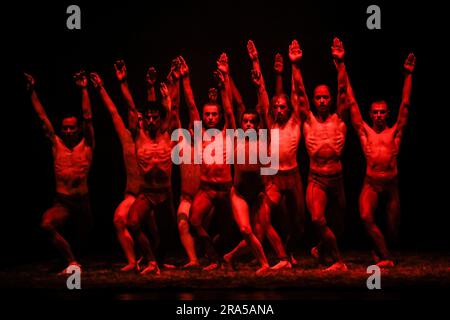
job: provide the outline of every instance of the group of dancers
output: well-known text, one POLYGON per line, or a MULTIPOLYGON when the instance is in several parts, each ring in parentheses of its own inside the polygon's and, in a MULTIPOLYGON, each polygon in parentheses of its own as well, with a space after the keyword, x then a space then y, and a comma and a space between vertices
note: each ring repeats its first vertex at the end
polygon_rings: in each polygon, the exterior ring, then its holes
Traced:
POLYGON ((349 120, 358 135, 366 161, 366 173, 359 199, 360 217, 374 245, 373 257, 379 267, 394 267, 394 261, 388 250, 385 237, 375 222, 374 216, 379 196, 386 195, 387 235, 396 238, 400 212, 397 159, 399 148, 407 121, 415 59, 410 53, 404 63, 405 78, 398 118, 392 128, 387 125, 389 110, 386 101, 374 101, 369 108, 370 124, 364 121, 351 86, 344 61, 345 50, 341 40, 334 38, 331 48, 331 55, 337 71, 338 90, 335 104, 329 86, 323 84, 315 87, 312 99, 315 111, 311 110, 300 68, 303 53, 296 39, 290 44, 288 54, 292 72, 290 96, 284 91, 282 78, 284 63, 282 54, 275 55, 276 88, 273 97, 269 98, 260 66, 258 51, 251 40, 246 44, 252 66, 251 79, 256 89, 258 102, 255 108, 246 108, 231 75, 228 58, 225 52, 219 57, 214 75, 218 86, 209 90, 207 103, 199 110, 191 87, 189 66, 181 55, 173 60, 169 74, 158 86, 156 69, 149 68, 146 75, 147 101, 137 106, 128 87, 126 65, 121 59, 114 64, 116 77, 127 109, 127 119, 123 119, 97 73, 77 72, 73 78, 81 93, 83 120, 68 115, 62 119, 60 133, 56 132, 37 96, 34 77, 24 74, 32 104, 51 143, 56 183, 56 195, 52 207, 44 213, 41 225, 68 265, 80 265, 61 230, 66 223, 77 220, 82 228, 89 228, 92 218, 90 210, 87 180, 94 154, 95 142, 88 88, 89 82, 110 114, 116 132, 121 144, 126 175, 126 188, 123 199, 113 215, 118 240, 128 260, 122 271, 138 271, 142 274, 159 274, 162 267, 171 268, 164 260, 173 227, 177 226, 180 239, 189 260, 181 269, 215 270, 224 265, 231 265, 243 254, 251 252, 259 265, 257 274, 291 268, 298 263, 293 253, 303 236, 307 211, 320 240, 311 250, 312 256, 325 266, 324 271, 346 271, 347 267, 341 255, 335 235, 326 218, 326 213, 337 215, 345 209, 342 156, 349 120), (223 151, 223 161, 194 161, 196 152, 193 141, 182 135, 181 126, 185 121, 187 132, 193 133, 196 121, 201 121, 203 137, 200 149, 205 152, 220 134, 226 140, 226 130, 240 128, 245 132, 261 129, 277 130, 277 148, 268 152, 277 153, 278 167, 274 175, 260 175, 265 164, 248 161, 258 149, 250 147, 251 139, 237 140, 234 148, 244 148, 246 161, 238 163, 229 159, 230 153, 223 151), (231 251, 225 254, 219 250, 210 232, 211 218, 219 218, 219 241, 226 241, 229 222, 237 224, 243 240, 231 251), (178 143, 183 143, 183 152, 188 152, 193 161, 179 164, 181 193, 178 210, 174 209, 172 182, 173 150, 178 143), (302 184, 297 157, 302 132, 310 164, 306 190, 302 184), (288 217, 286 238, 272 224, 272 215, 280 206, 288 217), (277 261, 271 268, 262 245, 266 237, 276 255, 277 261), (188 119, 180 119, 181 91, 183 91, 188 119), (199 263, 204 254, 208 262, 205 266, 199 263), (173 132, 180 132, 178 141, 173 139, 173 132))

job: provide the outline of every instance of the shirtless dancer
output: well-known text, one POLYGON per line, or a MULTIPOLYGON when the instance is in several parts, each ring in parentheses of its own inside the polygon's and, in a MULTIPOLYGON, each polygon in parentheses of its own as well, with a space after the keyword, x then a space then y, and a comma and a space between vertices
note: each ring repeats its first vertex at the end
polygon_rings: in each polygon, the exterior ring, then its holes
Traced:
POLYGON ((35 81, 31 75, 25 74, 28 90, 31 95, 31 102, 42 124, 46 134, 52 145, 52 149, 56 184, 56 196, 52 207, 45 212, 42 219, 41 226, 49 235, 52 243, 60 252, 69 265, 60 274, 67 274, 69 266, 74 265, 80 266, 75 257, 69 244, 60 232, 62 226, 70 220, 79 224, 80 230, 89 229, 92 222, 88 193, 87 177, 92 161, 92 154, 94 146, 94 133, 92 123, 91 107, 87 89, 88 81, 86 74, 82 71, 74 75, 76 85, 81 89, 83 118, 83 126, 81 131, 77 117, 70 116, 66 117, 62 120, 60 135, 57 135, 34 89, 35 81))
MULTIPOLYGON (((235 163, 235 175, 234 184, 231 195, 233 212, 244 239, 229 253, 223 257, 226 262, 231 263, 240 255, 247 251, 246 249, 251 248, 261 267, 256 274, 264 273, 269 267, 261 242, 266 235, 279 256, 287 256, 280 238, 270 222, 259 218, 258 212, 265 187, 265 180, 260 174, 261 164, 254 165, 248 164, 240 165, 235 163), (249 214, 249 208, 251 208, 252 213, 252 220, 255 227, 255 235, 252 231, 249 214)), ((257 51, 253 41, 249 40, 247 47, 253 68, 251 74, 252 80, 258 90, 258 104, 256 110, 244 110, 241 115, 241 127, 247 132, 251 129, 259 129, 267 126, 265 110, 269 110, 269 99, 265 87, 265 83, 262 76, 257 51)), ((248 148, 249 142, 246 142, 246 159, 249 159, 248 148)))
MULTIPOLYGON (((397 156, 407 121, 409 109, 412 84, 412 76, 415 66, 415 57, 411 52, 404 63, 405 77, 402 99, 396 123, 391 127, 387 127, 387 119, 389 111, 386 101, 379 101, 373 102, 370 109, 370 117, 372 121, 372 126, 368 125, 363 119, 349 82, 348 87, 352 123, 360 139, 363 151, 367 162, 366 175, 359 200, 360 214, 367 232, 374 243, 377 263, 378 267, 393 267, 394 263, 387 248, 385 238, 375 222, 374 216, 378 203, 379 196, 387 195, 387 208, 388 234, 392 240, 396 238, 400 213, 400 204, 398 184, 397 156)), ((343 60, 339 61, 343 65, 343 60)), ((344 50, 341 44, 341 50, 344 50)))
MULTIPOLYGON (((262 246, 260 242, 253 232, 251 225, 251 218, 250 211, 252 211, 253 219, 257 209, 259 195, 264 189, 264 182, 260 172, 261 168, 261 164, 250 164, 249 161, 253 155, 249 155, 251 151, 258 153, 258 140, 256 135, 256 140, 247 140, 243 141, 236 139, 235 149, 234 176, 234 183, 230 193, 233 215, 235 220, 244 239, 234 250, 224 256, 224 261, 230 263, 240 252, 243 247, 249 247, 260 264, 261 267, 257 270, 257 274, 263 273, 269 269, 269 265, 262 246), (244 151, 245 159, 245 163, 238 163, 236 158, 240 149, 244 151)), ((237 114, 240 118, 240 127, 244 130, 244 134, 254 131, 257 136, 257 130, 262 127, 263 110, 259 107, 255 110, 246 110, 239 93, 237 89, 233 84, 234 95, 237 99, 237 114)), ((258 89, 258 106, 264 104, 268 104, 268 98, 265 89, 264 81, 259 70, 252 70, 252 78, 258 89)), ((254 57, 257 60, 257 53, 252 41, 249 41, 254 57)))
MULTIPOLYGON (((99 75, 91 72, 90 77, 93 86, 98 92, 102 101, 110 113, 113 121, 114 126, 121 143, 126 174, 127 179, 124 199, 117 208, 114 215, 114 224, 116 228, 117 237, 129 263, 120 270, 123 271, 130 271, 138 269, 134 248, 134 242, 127 228, 126 228, 129 210, 131 206, 134 202, 139 192, 142 182, 142 180, 137 163, 136 156, 135 145, 131 133, 127 128, 114 103, 111 99, 103 85, 103 82, 99 75)), ((116 76, 120 82, 126 78, 126 69, 122 61, 118 61, 114 64, 116 71, 116 76)))
POLYGON ((143 257, 147 262, 147 266, 140 274, 160 273, 158 265, 163 256, 155 257, 153 249, 159 248, 162 255, 165 246, 169 240, 170 234, 171 221, 174 217, 174 213, 172 199, 171 178, 172 163, 171 158, 171 151, 173 144, 170 138, 170 132, 174 129, 169 127, 169 123, 171 107, 171 99, 166 85, 162 83, 160 89, 162 98, 161 105, 149 102, 142 114, 143 119, 139 122, 137 110, 126 81, 121 81, 121 88, 122 92, 129 110, 129 126, 135 145, 138 165, 143 178, 142 189, 129 211, 127 226, 136 242, 142 251, 143 257), (156 221, 157 225, 151 228, 156 230, 160 229, 160 233, 164 238, 159 241, 159 236, 155 241, 153 248, 147 236, 142 229, 144 225, 148 224, 148 221, 156 221), (150 215, 154 215, 155 220, 151 219, 150 215))
MULTIPOLYGON (((193 199, 198 190, 200 183, 200 165, 194 163, 193 140, 188 145, 187 140, 183 139, 183 150, 191 150, 191 163, 184 163, 180 164, 181 185, 181 193, 180 202, 177 213, 177 224, 181 242, 190 260, 181 268, 186 269, 195 269, 200 267, 195 248, 195 242, 190 232, 190 228, 189 221, 190 211, 193 199)), ((196 106, 190 82, 189 72, 189 68, 183 57, 177 57, 179 67, 178 67, 181 78, 185 99, 189 112, 189 122, 188 129, 192 137, 194 136, 193 131, 194 125, 194 121, 200 121, 200 117, 196 106)), ((174 117, 180 122, 178 110, 174 112, 174 117)), ((181 128, 181 123, 177 125, 181 128)))
MULTIPOLYGON (((265 188, 268 179, 270 183, 270 178, 263 178, 260 174, 260 165, 254 166, 244 166, 240 169, 254 169, 252 170, 240 170, 239 166, 235 164, 235 178, 234 187, 238 197, 234 197, 235 203, 232 202, 234 213, 241 221, 237 224, 248 223, 248 208, 250 207, 252 213, 250 217, 254 226, 254 234, 256 238, 261 245, 261 251, 259 251, 257 242, 249 243, 245 238, 230 252, 223 257, 225 262, 231 264, 241 255, 248 252, 250 248, 261 265, 261 268, 257 270, 257 274, 264 273, 268 268, 268 263, 263 250, 262 243, 266 235, 279 258, 287 255, 281 240, 278 234, 271 224, 270 217, 264 207, 260 210, 265 188), (256 174, 258 170, 258 177, 256 174), (242 220, 243 217, 247 219, 242 220)), ((255 111, 251 110, 246 111, 245 107, 240 116, 242 128, 248 130, 255 127, 260 128, 267 128, 267 117, 266 110, 269 110, 270 102, 265 87, 265 83, 261 72, 257 50, 252 40, 248 40, 247 49, 252 65, 251 78, 258 90, 258 103, 255 111)), ((279 67, 279 55, 277 55, 275 68, 279 67)), ((277 88, 282 83, 277 80, 277 88)), ((276 266, 277 270, 281 265, 280 264, 276 266)))
MULTIPOLYGON (((343 118, 345 107, 346 88, 341 76, 338 77, 339 94, 336 113, 331 112, 332 101, 329 87, 325 85, 320 85, 315 88, 313 101, 317 109, 316 116, 311 111, 300 71, 299 64, 302 57, 302 51, 297 41, 294 40, 290 47, 290 57, 293 64, 293 73, 295 93, 294 101, 298 106, 304 120, 304 131, 306 148, 310 159, 310 170, 306 195, 306 201, 308 209, 312 217, 312 222, 317 229, 321 239, 319 245, 312 249, 313 256, 322 259, 327 251, 331 256, 333 263, 326 271, 346 271, 347 267, 343 261, 338 248, 336 238, 332 230, 328 227, 325 217, 325 212, 329 201, 336 200, 340 210, 345 209, 345 198, 342 173, 342 164, 340 160, 345 142, 346 128, 343 118)), ((332 54, 339 72, 343 72, 338 62, 342 53, 338 50, 337 45, 339 40, 335 39, 332 49, 332 54)))
MULTIPOLYGON (((279 129, 279 169, 276 175, 268 177, 262 202, 258 212, 258 220, 264 235, 267 235, 278 256, 279 263, 272 267, 273 270, 283 269, 292 267, 291 261, 294 262, 292 258, 293 244, 291 236, 303 234, 305 211, 303 188, 297 161, 297 152, 301 134, 301 120, 299 110, 295 104, 290 104, 287 96, 281 90, 282 86, 279 82, 276 96, 272 99, 270 107, 265 106, 265 120, 269 129, 279 129), (287 244, 291 257, 289 257, 278 235, 272 226, 270 220, 271 210, 280 204, 284 197, 290 220, 291 231, 289 233, 290 238, 287 244)), ((295 68, 295 62, 290 52, 290 57, 293 64, 293 73, 295 68)), ((280 59, 279 55, 276 59, 279 68, 280 59)), ((259 64, 253 68, 259 70, 259 64)), ((257 232, 259 239, 260 234, 257 232)))
POLYGON ((217 135, 222 135, 224 145, 223 152, 222 163, 207 163, 205 160, 205 154, 210 154, 204 150, 212 143, 209 141, 203 141, 202 146, 203 159, 200 169, 200 187, 194 198, 191 209, 190 223, 196 231, 196 235, 204 248, 211 263, 203 269, 206 271, 213 270, 219 267, 219 256, 214 247, 212 240, 205 229, 203 221, 205 216, 210 212, 213 207, 217 210, 219 204, 224 211, 230 208, 230 192, 232 184, 231 167, 227 158, 226 145, 226 129, 231 128, 235 129, 235 124, 232 105, 230 99, 230 86, 228 74, 228 59, 226 54, 222 54, 218 61, 218 69, 215 74, 219 81, 225 119, 225 124, 221 131, 218 127, 221 120, 220 106, 216 104, 212 104, 208 103, 204 105, 202 117, 203 122, 202 131, 202 136, 208 135, 206 129, 216 129, 217 133, 209 136, 210 139, 217 135))

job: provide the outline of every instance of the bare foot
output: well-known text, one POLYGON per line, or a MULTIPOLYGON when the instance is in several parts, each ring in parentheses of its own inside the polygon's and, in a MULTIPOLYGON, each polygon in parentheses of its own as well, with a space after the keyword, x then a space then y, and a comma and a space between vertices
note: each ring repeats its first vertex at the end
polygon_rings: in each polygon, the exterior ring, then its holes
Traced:
POLYGON ((377 263, 380 262, 381 259, 380 258, 374 250, 372 250, 371 253, 372 258, 376 264, 377 263))
POLYGON ((290 261, 293 267, 299 266, 298 265, 298 261, 294 256, 292 253, 290 256, 290 261))
POLYGON ((269 269, 273 270, 290 269, 292 268, 292 264, 287 260, 282 260, 274 266, 269 269))
POLYGON ((81 272, 81 265, 77 262, 71 262, 66 268, 57 274, 57 275, 62 276, 69 275, 67 274, 72 274, 72 272, 71 268, 75 266, 79 268, 81 272))
POLYGON ((382 268, 393 268, 395 265, 393 261, 391 260, 382 260, 375 264, 379 267, 382 268))
POLYGON ((223 262, 221 268, 223 270, 236 270, 236 267, 233 259, 231 254, 229 253, 230 254, 225 254, 223 257, 223 262))
POLYGON ((320 250, 318 246, 316 246, 311 249, 311 255, 316 261, 319 265, 326 265, 327 263, 327 261, 325 253, 320 250))
POLYGON ((344 262, 337 262, 335 263, 329 267, 323 270, 325 272, 344 272, 349 270, 344 262))
POLYGON ((143 257, 142 256, 137 260, 136 265, 136 270, 139 271, 141 270, 141 266, 140 266, 143 261, 143 257))
POLYGON ((314 259, 318 260, 322 259, 321 258, 318 247, 316 246, 312 248, 311 251, 311 255, 314 259))
POLYGON ((158 266, 156 262, 150 262, 146 268, 141 272, 141 275, 152 274, 160 275, 160 271, 158 266))
POLYGON ((227 263, 231 264, 233 259, 232 260, 232 256, 231 253, 227 253, 229 254, 226 254, 223 256, 223 260, 227 263))
POLYGON ((256 271, 256 275, 263 275, 270 271, 270 267, 267 263, 267 265, 264 265, 256 271))
POLYGON ((163 267, 165 269, 173 269, 171 270, 176 269, 178 268, 174 265, 170 264, 163 264, 162 268, 163 267))
POLYGON ((120 269, 120 271, 124 272, 128 272, 132 271, 137 270, 138 266, 137 263, 130 263, 120 269))
POLYGON ((215 262, 212 263, 202 269, 204 271, 210 271, 215 270, 219 268, 219 264, 215 262))
POLYGON ((180 268, 183 270, 195 270, 200 268, 200 265, 198 261, 191 261, 187 263, 180 268))

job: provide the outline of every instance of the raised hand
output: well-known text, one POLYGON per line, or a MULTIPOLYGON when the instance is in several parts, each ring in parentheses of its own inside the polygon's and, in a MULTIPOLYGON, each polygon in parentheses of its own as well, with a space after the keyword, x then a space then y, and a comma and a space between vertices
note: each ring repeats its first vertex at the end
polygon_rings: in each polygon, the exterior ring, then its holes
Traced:
POLYGON ((79 88, 87 88, 88 82, 87 76, 85 71, 83 70, 78 71, 80 72, 75 73, 74 77, 75 83, 79 88))
POLYGON ((414 71, 416 59, 415 55, 412 53, 410 53, 405 61, 404 66, 404 68, 406 72, 411 73, 414 71))
POLYGON ((24 74, 26 82, 27 88, 28 91, 32 91, 34 88, 35 84, 35 80, 32 75, 25 73, 24 74))
POLYGON ((302 51, 298 42, 296 41, 298 40, 293 40, 289 47, 289 55, 290 61, 294 64, 298 64, 302 57, 302 51))
POLYGON ((281 74, 283 71, 284 66, 283 62, 283 58, 281 54, 279 53, 277 53, 275 57, 274 67, 274 71, 278 74, 281 74))
POLYGON ((167 86, 165 83, 161 82, 160 85, 161 103, 166 109, 170 111, 171 107, 171 99, 168 87, 167 86))
POLYGON ((251 40, 249 40, 247 44, 247 48, 249 56, 252 61, 254 61, 258 59, 258 53, 253 41, 251 40))
POLYGON ((115 71, 116 75, 116 78, 121 82, 126 80, 127 75, 127 71, 126 66, 124 60, 117 60, 114 64, 115 71))
POLYGON ((103 87, 103 81, 99 75, 97 73, 93 72, 91 73, 90 74, 90 80, 92 84, 95 89, 101 89, 99 88, 103 87))
POLYGON ((218 70, 220 70, 222 76, 227 74, 229 73, 229 69, 228 58, 226 54, 227 53, 222 53, 218 60, 217 59, 217 64, 218 70))
POLYGON ((210 88, 208 92, 208 98, 210 103, 216 103, 217 101, 218 96, 218 92, 216 88, 210 88))
POLYGON ((342 62, 344 58, 345 52, 344 47, 342 42, 339 38, 335 37, 333 40, 333 43, 331 48, 332 56, 336 63, 337 62, 342 62))
POLYGON ((261 74, 258 70, 253 70, 255 69, 251 70, 251 79, 252 81, 258 88, 262 86, 263 84, 261 74))
POLYGON ((169 73, 170 81, 172 82, 176 82, 180 77, 180 61, 178 57, 174 59, 173 58, 171 65, 171 69, 169 73))
POLYGON ((154 67, 150 67, 147 71, 146 76, 146 82, 149 87, 154 87, 157 77, 157 73, 155 68, 154 67))
POLYGON ((225 86, 224 85, 225 79, 223 74, 221 70, 219 69, 215 71, 214 72, 214 77, 217 83, 217 87, 221 89, 225 86))
POLYGON ((179 68, 181 77, 185 77, 189 75, 189 68, 186 62, 182 56, 179 56, 178 59, 180 63, 180 67, 179 68))
POLYGON ((165 83, 161 82, 160 85, 160 90, 161 96, 163 100, 167 100, 169 97, 169 91, 167 85, 165 83))

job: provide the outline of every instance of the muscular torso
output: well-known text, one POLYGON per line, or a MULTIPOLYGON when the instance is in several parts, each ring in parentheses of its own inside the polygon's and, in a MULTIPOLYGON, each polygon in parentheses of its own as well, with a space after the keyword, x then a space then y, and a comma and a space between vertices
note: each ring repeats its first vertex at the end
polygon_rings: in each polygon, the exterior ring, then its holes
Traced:
POLYGON ((170 136, 167 132, 158 133, 155 138, 150 138, 144 129, 139 129, 135 142, 136 153, 138 166, 143 178, 143 188, 146 189, 171 187, 171 177, 172 165, 171 154, 172 144, 170 136))
POLYGON ((364 122, 365 135, 361 135, 360 138, 363 150, 367 163, 366 174, 372 178, 384 180, 389 180, 397 176, 397 158, 399 146, 395 134, 396 132, 395 127, 386 129, 379 133, 376 132, 366 124, 364 122))
MULTIPOLYGON (((222 135, 223 141, 223 147, 221 153, 222 163, 206 163, 204 158, 212 153, 204 150, 214 141, 203 141, 202 146, 202 151, 203 157, 201 167, 201 175, 200 180, 213 183, 223 183, 232 181, 231 172, 231 165, 227 164, 227 147, 230 147, 230 143, 226 143, 225 130, 222 130, 220 134, 222 135)), ((229 151, 228 155, 232 155, 229 151)))
POLYGON ((296 168, 298 166, 297 161, 297 153, 299 142, 301 137, 300 122, 293 114, 288 121, 284 125, 280 126, 279 124, 275 123, 271 124, 271 129, 279 129, 279 170, 288 170, 296 168))
POLYGON ((340 160, 345 142, 346 130, 346 124, 335 114, 331 115, 323 122, 319 122, 311 112, 310 117, 310 121, 304 124, 304 131, 306 148, 310 159, 310 169, 315 172, 326 175, 336 174, 342 171, 342 165, 340 160))
POLYGON ((87 182, 88 174, 92 161, 92 148, 86 144, 84 137, 73 149, 68 148, 59 137, 56 136, 52 151, 53 151, 54 167, 56 186, 56 192, 61 194, 73 196, 74 195, 86 195, 88 192, 88 187, 87 182))

